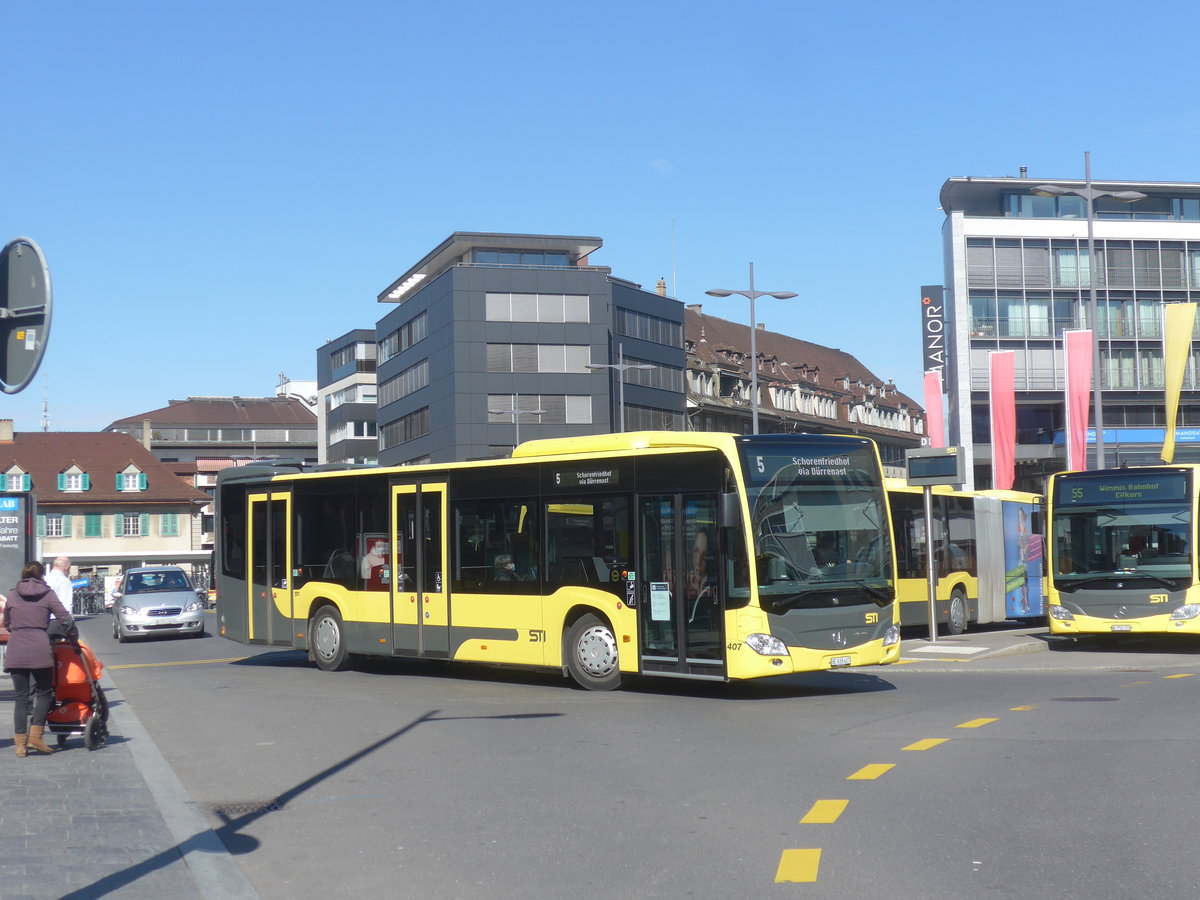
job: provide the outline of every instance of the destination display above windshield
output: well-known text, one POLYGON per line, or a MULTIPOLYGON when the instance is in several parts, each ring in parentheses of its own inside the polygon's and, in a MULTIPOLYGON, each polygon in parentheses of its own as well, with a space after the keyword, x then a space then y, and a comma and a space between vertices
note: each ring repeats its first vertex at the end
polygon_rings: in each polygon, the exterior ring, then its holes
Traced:
POLYGON ((762 485, 771 482, 783 471, 790 477, 816 483, 872 482, 869 465, 873 461, 858 449, 842 454, 785 453, 773 452, 776 448, 752 447, 745 451, 747 475, 751 484, 762 485))
POLYGON ((1101 476, 1056 480, 1054 502, 1057 507, 1084 506, 1104 506, 1144 502, 1175 502, 1186 501, 1188 494, 1188 475, 1183 472, 1142 473, 1101 476))

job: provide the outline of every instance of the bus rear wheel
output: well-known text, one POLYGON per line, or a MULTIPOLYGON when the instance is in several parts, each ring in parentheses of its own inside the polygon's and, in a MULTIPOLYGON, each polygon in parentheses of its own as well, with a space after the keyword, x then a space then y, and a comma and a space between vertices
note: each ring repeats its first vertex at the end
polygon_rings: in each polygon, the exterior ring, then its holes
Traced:
POLYGON ((582 687, 589 690, 606 691, 619 687, 621 680, 618 645, 611 626, 591 613, 581 616, 569 629, 567 641, 567 665, 572 678, 582 687))
POLYGON ((310 621, 309 630, 310 655, 317 667, 324 671, 334 672, 343 670, 348 667, 350 660, 347 650, 345 630, 341 616, 335 607, 327 605, 320 608, 310 621))
POLYGON ((951 595, 948 611, 947 633, 951 635, 960 635, 966 630, 968 614, 965 594, 959 588, 955 588, 951 595))

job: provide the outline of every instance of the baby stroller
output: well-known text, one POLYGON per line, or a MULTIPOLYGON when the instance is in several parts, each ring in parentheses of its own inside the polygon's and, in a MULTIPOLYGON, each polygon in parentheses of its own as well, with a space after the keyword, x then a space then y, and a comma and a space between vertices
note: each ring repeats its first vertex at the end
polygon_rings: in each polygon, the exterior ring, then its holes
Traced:
POLYGON ((80 640, 76 628, 69 631, 52 622, 48 631, 55 659, 55 705, 47 716, 46 731, 57 735, 57 746, 63 749, 70 734, 82 734, 85 747, 93 751, 104 745, 108 736, 107 722, 109 713, 107 701, 99 682, 103 667, 90 648, 80 640))

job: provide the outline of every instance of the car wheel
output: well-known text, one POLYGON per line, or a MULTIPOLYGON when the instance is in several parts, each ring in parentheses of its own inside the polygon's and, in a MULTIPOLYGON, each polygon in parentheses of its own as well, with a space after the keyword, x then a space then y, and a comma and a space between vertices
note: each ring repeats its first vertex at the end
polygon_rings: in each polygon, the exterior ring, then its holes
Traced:
POLYGON ((615 689, 620 686, 619 654, 617 641, 610 626, 598 617, 589 613, 577 620, 570 628, 566 644, 568 670, 575 681, 581 686, 590 690, 603 691, 615 689))
POLYGON ((310 641, 310 655, 319 669, 331 672, 344 670, 349 666, 350 658, 347 650, 345 630, 341 616, 335 607, 328 605, 320 608, 311 620, 309 629, 310 641))

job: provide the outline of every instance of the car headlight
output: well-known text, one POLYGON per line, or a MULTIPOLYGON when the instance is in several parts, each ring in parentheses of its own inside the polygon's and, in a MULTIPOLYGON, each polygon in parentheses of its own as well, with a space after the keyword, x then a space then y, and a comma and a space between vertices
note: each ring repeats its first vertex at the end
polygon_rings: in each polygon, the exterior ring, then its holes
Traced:
POLYGON ((203 605, 201 601, 198 600, 191 603, 186 606, 184 611, 188 613, 194 612, 199 610, 203 608, 203 605))
POLYGON ((1200 604, 1185 604, 1172 611, 1170 618, 1172 620, 1183 620, 1196 618, 1200 613, 1200 604))
POLYGON ((119 611, 123 614, 128 615, 135 615, 139 614, 139 610, 136 607, 124 606, 119 607, 119 611))
POLYGON ((1073 613, 1065 607, 1057 604, 1051 604, 1048 608, 1050 617, 1062 621, 1070 621, 1074 619, 1073 613))
POLYGON ((768 656, 789 656, 787 646, 778 638, 772 635, 759 633, 755 633, 748 636, 744 642, 758 654, 768 656))
POLYGON ((890 625, 885 631, 883 642, 883 646, 891 646, 900 642, 900 631, 899 627, 895 625, 890 625))

